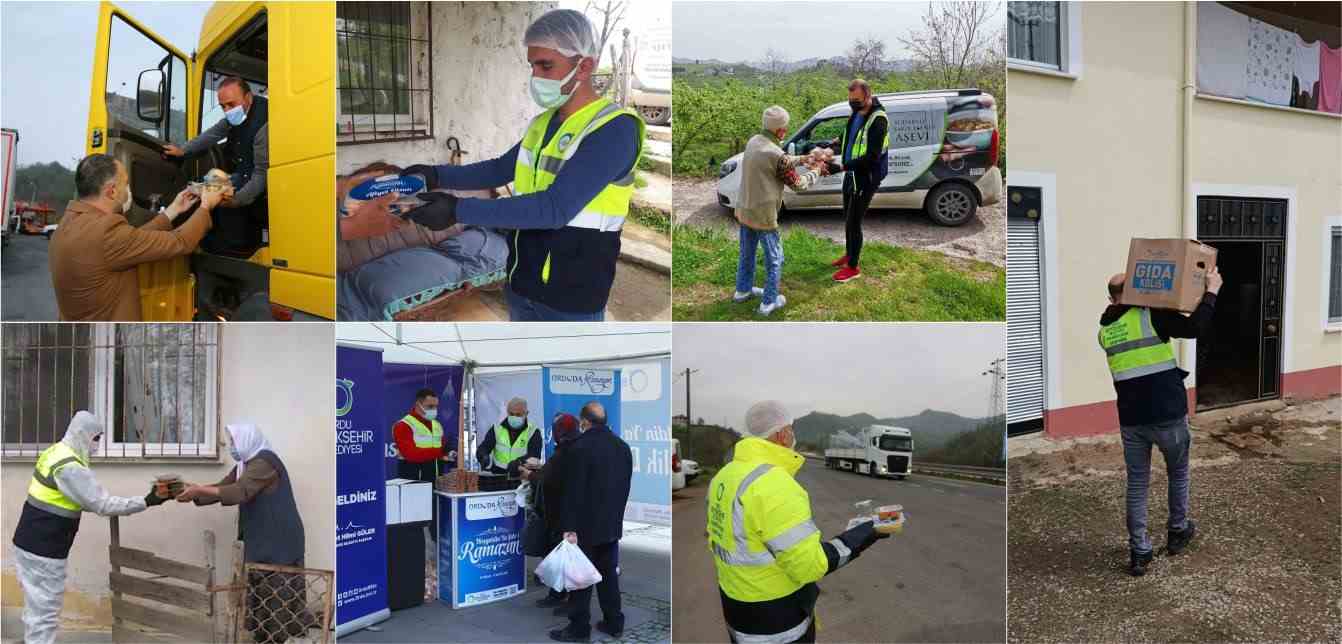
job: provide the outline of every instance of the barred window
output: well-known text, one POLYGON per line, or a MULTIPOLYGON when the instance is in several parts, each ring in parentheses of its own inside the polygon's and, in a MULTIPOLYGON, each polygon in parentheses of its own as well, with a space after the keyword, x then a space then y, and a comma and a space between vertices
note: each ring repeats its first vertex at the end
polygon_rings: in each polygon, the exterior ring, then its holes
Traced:
POLYGON ((3 457, 31 458, 63 437, 70 419, 78 410, 89 410, 106 429, 97 458, 217 458, 217 324, 25 324, 4 326, 0 333, 3 343, 3 457))
POLYGON ((337 119, 337 143, 353 144, 429 138, 433 138, 431 21, 429 2, 338 2, 336 27, 338 62, 337 92, 339 99, 337 119))
POLYGON ((1063 42, 1065 37, 1066 5, 1060 2, 1013 1, 1008 3, 1008 29, 1009 57, 1018 61, 1056 69, 1063 69, 1063 42))
POLYGON ((1342 323, 1342 226, 1333 226, 1331 229, 1329 261, 1329 277, 1328 320, 1329 324, 1342 323))

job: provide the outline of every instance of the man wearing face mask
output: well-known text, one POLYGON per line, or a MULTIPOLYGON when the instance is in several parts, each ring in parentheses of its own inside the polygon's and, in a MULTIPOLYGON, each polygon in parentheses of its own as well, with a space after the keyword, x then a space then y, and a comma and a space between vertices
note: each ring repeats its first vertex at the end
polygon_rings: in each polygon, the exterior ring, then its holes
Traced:
POLYGON ((846 255, 834 261, 831 265, 840 269, 833 275, 833 280, 842 283, 860 276, 859 260, 863 243, 862 223, 874 194, 887 172, 889 122, 883 106, 866 81, 856 78, 849 85, 848 101, 852 112, 848 118, 842 143, 842 165, 838 168, 844 172, 843 189, 843 204, 846 220, 846 255))
POLYGON ((393 437, 399 453, 398 468, 398 477, 418 481, 434 482, 439 474, 449 471, 455 464, 456 427, 447 432, 438 420, 439 398, 432 389, 423 388, 416 392, 414 403, 408 413, 393 426, 393 437))
POLYGON ((637 114, 600 96, 591 84, 600 53, 590 24, 580 11, 556 10, 543 15, 527 28, 523 42, 532 71, 529 93, 543 111, 528 124, 520 142, 499 158, 462 166, 418 165, 407 168, 405 173, 425 176, 430 189, 491 189, 512 183, 517 196, 503 199, 460 199, 440 191, 423 194, 433 202, 409 213, 408 218, 437 231, 459 222, 510 230, 507 299, 511 321, 603 321, 620 251, 620 234, 634 190, 634 174, 644 138, 644 124, 637 114))
POLYGON ((126 220, 133 203, 129 177, 124 164, 108 155, 93 154, 80 161, 75 172, 76 200, 70 202, 59 227, 52 236, 49 251, 49 265, 62 321, 137 321, 142 320, 137 265, 192 253, 211 226, 210 211, 219 205, 221 194, 206 191, 202 198, 184 190, 159 214, 137 229, 126 220), (191 211, 198 202, 197 212, 176 229, 173 222, 191 211))
POLYGON ((754 404, 746 412, 744 438, 735 444, 733 459, 713 477, 708 494, 707 530, 715 565, 725 621, 732 642, 815 642, 814 608, 819 591, 816 581, 851 562, 878 539, 890 537, 875 530, 871 522, 863 523, 824 542, 811 514, 809 496, 794 478, 806 459, 794 450, 795 440, 791 418, 782 404, 773 400, 754 404))
POLYGON ((208 252, 241 257, 250 257, 262 245, 262 230, 266 224, 265 197, 269 162, 268 147, 268 99, 254 95, 248 82, 240 77, 230 76, 222 79, 215 90, 224 118, 181 147, 171 144, 164 146, 163 154, 168 157, 182 158, 208 152, 214 145, 226 140, 225 153, 231 164, 230 180, 234 189, 214 218, 215 230, 203 241, 202 248, 208 252))
POLYGON ((481 466, 497 474, 505 473, 513 477, 518 477, 520 465, 529 458, 540 459, 544 439, 542 431, 529 423, 527 400, 516 396, 509 401, 506 408, 507 416, 494 427, 492 431, 486 433, 476 451, 476 457, 481 466))
POLYGON ((69 554, 79 527, 82 512, 92 512, 100 516, 123 516, 142 512, 148 507, 162 504, 167 498, 157 496, 152 483, 149 493, 142 497, 119 497, 111 495, 100 484, 90 468, 90 457, 97 454, 103 428, 91 413, 81 410, 74 415, 62 440, 40 453, 34 467, 25 501, 13 539, 16 575, 23 592, 24 641, 30 644, 49 644, 54 641, 62 608, 69 554))

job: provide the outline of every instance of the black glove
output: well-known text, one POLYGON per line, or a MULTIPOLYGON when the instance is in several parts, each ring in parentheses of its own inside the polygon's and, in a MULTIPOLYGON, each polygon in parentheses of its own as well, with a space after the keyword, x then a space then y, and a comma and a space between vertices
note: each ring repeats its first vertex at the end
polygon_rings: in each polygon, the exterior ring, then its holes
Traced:
POLYGON ((150 507, 159 505, 166 502, 166 498, 158 497, 153 486, 151 486, 151 490, 144 498, 146 505, 150 507))
POLYGON ((432 165, 413 165, 404 169, 401 173, 403 175, 416 174, 421 176, 425 179, 426 185, 426 190, 434 190, 440 188, 436 171, 436 167, 432 165))
POLYGON ((889 534, 882 533, 876 530, 872 521, 866 521, 842 533, 838 537, 852 552, 850 559, 854 559, 879 539, 889 538, 889 534))
POLYGON ((419 199, 429 202, 408 212, 405 217, 430 229, 436 231, 444 230, 456 224, 457 220, 455 210, 458 200, 456 196, 443 192, 427 192, 416 195, 419 199))
POLYGON ((839 174, 843 172, 843 168, 841 164, 833 161, 830 161, 826 163, 828 173, 832 175, 839 174))

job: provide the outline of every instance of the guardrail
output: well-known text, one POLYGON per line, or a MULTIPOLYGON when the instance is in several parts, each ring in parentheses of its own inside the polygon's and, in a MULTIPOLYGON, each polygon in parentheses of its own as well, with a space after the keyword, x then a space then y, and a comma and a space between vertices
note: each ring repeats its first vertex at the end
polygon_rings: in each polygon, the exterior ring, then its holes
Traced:
POLYGON ((1005 468, 997 468, 978 466, 940 464, 936 463, 926 463, 915 461, 913 467, 914 471, 930 474, 949 474, 959 478, 965 478, 999 484, 1005 484, 1007 479, 1005 468))

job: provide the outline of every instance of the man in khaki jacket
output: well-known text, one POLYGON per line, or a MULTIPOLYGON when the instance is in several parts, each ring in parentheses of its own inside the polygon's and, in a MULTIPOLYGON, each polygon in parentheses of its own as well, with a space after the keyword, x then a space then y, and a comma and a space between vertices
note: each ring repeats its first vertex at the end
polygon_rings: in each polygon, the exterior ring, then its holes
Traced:
POLYGON ((128 173, 122 163, 105 154, 93 154, 81 161, 76 170, 77 199, 69 204, 57 230, 52 237, 49 250, 50 270, 62 321, 140 321, 141 313, 137 265, 188 254, 193 251, 211 226, 209 212, 219 204, 223 193, 206 191, 202 199, 184 189, 163 212, 138 229, 130 225, 125 216, 132 204, 128 173), (201 207, 180 228, 172 229, 172 222, 190 210, 198 201, 201 207))
POLYGON ((740 252, 736 285, 733 300, 739 303, 760 295, 759 313, 766 316, 785 305, 787 299, 778 292, 784 258, 777 218, 782 202, 784 185, 800 192, 809 189, 819 177, 827 172, 822 165, 810 166, 807 157, 786 155, 780 146, 788 132, 789 115, 785 109, 775 105, 764 110, 762 118, 763 130, 750 138, 742 152, 740 206, 734 213, 740 225, 740 252), (764 245, 766 277, 765 288, 753 287, 756 249, 759 244, 764 245))

